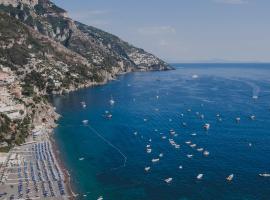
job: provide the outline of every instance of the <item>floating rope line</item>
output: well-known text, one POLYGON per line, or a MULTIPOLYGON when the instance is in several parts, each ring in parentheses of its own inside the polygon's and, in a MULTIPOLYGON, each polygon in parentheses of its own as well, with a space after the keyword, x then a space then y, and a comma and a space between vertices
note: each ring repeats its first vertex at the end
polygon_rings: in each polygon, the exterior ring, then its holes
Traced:
POLYGON ((106 143, 114 149, 121 155, 123 159, 123 163, 119 166, 114 168, 111 168, 110 172, 111 171, 117 170, 121 168, 125 168, 126 167, 127 157, 119 148, 114 145, 108 140, 105 138, 99 133, 98 132, 98 131, 89 125, 85 125, 85 127, 89 128, 90 130, 100 138, 106 143))

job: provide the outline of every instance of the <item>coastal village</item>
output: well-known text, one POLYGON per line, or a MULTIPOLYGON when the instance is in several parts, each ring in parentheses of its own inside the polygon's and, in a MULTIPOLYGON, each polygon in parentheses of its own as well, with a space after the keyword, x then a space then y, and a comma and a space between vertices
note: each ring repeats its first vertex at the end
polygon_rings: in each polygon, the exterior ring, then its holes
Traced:
POLYGON ((22 143, 15 145, 10 143, 11 137, 16 137, 15 130, 18 122, 22 123, 33 110, 26 107, 33 101, 32 98, 22 96, 22 88, 20 82, 16 78, 15 74, 7 67, 0 66, 0 114, 1 118, 0 125, 1 128, 0 133, 1 140, 0 147, 0 199, 31 199, 53 197, 56 199, 64 199, 68 198, 68 195, 65 183, 67 179, 59 166, 53 151, 53 146, 50 137, 54 123, 55 114, 54 110, 47 109, 47 113, 42 114, 37 117, 33 117, 33 122, 28 135, 22 143), (5 134, 7 128, 10 128, 11 133, 5 134), (12 127, 7 127, 7 120, 9 125, 12 127))

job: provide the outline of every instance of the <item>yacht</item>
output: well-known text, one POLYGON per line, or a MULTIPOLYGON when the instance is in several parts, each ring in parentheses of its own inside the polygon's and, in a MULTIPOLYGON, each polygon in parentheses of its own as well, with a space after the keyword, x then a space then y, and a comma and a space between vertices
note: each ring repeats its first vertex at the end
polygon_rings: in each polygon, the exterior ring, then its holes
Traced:
POLYGON ((170 183, 173 179, 171 178, 172 177, 168 178, 164 180, 166 183, 170 183))
POLYGON ((228 180, 226 181, 232 181, 234 177, 234 174, 229 175, 226 179, 228 180))

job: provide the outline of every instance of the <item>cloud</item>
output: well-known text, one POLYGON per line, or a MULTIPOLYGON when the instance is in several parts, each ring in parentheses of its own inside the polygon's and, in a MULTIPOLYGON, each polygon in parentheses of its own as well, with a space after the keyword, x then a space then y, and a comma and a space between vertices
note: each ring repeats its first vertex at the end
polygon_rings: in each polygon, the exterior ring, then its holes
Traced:
POLYGON ((230 4, 239 5, 248 3, 248 1, 246 0, 215 0, 213 1, 217 3, 230 4))
POLYGON ((157 35, 168 34, 172 34, 176 33, 176 31, 174 27, 170 26, 155 26, 151 27, 143 27, 138 29, 137 32, 142 35, 157 35))

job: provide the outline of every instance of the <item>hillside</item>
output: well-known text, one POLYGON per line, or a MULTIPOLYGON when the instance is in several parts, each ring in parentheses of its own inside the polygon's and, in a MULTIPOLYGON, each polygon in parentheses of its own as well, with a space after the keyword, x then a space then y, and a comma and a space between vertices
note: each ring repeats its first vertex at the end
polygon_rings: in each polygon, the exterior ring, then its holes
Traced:
POLYGON ((9 148, 15 144, 19 144, 23 142, 32 129, 41 124, 47 124, 50 128, 54 126, 54 122, 58 117, 46 99, 46 95, 51 94, 59 94, 71 91, 83 87, 106 83, 107 81, 115 79, 120 74, 135 71, 164 70, 168 70, 172 68, 163 61, 153 55, 122 40, 118 37, 93 27, 74 21, 68 17, 66 11, 58 7, 53 3, 48 0, 0 0, 0 89, 1 93, 0 98, 0 150, 9 148))

